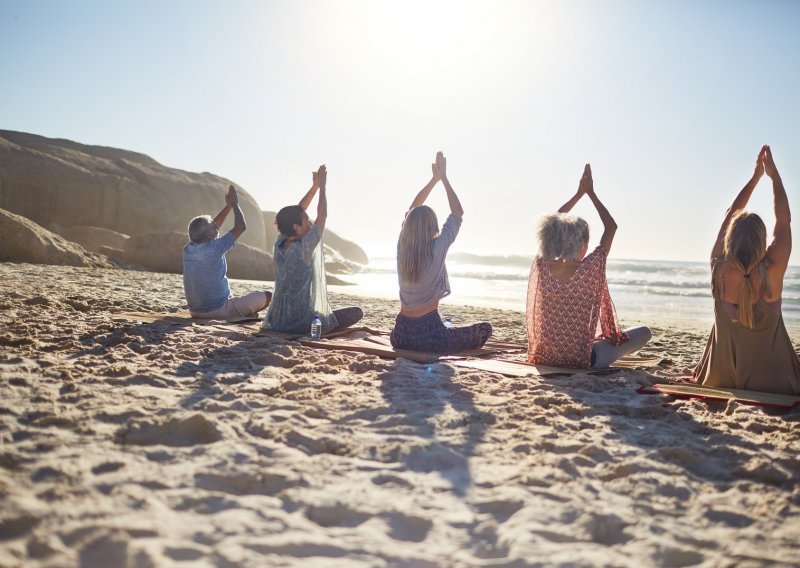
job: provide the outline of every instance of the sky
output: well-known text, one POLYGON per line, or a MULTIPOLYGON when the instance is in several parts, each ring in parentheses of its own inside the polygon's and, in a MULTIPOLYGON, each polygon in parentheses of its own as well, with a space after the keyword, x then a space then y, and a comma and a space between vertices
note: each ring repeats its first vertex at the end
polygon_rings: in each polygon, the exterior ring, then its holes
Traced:
MULTIPOLYGON (((668 260, 706 260, 726 208, 750 176, 761 144, 770 144, 795 212, 800 205, 800 2, 788 0, 730 1, 677 0, 531 1, 184 0, 88 1, 0 0, 0 128, 143 152, 166 166, 227 177, 252 195, 265 211, 297 203, 310 185, 311 171, 324 162, 328 169, 329 228, 360 244, 372 256, 392 255, 404 214, 418 190, 428 181, 436 150, 448 156, 448 175, 466 211, 461 232, 451 250, 484 254, 535 254, 537 219, 555 210, 575 192, 585 162, 592 163, 596 192, 619 224, 611 257, 668 260)), ((771 183, 764 177, 749 207, 773 224, 771 183)), ((573 210, 590 221, 594 245, 602 232, 600 221, 587 199, 573 210)), ((443 222, 449 207, 441 184, 428 201, 443 222)))

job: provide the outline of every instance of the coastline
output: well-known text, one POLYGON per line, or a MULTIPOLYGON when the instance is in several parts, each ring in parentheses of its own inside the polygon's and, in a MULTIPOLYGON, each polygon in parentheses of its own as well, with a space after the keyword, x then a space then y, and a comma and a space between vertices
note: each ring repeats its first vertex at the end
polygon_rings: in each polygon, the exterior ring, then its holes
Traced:
MULTIPOLYGON (((0 408, 1 566, 167 564, 192 561, 197 565, 332 565, 483 566, 533 563, 699 565, 794 563, 800 552, 800 462, 798 458, 800 408, 783 414, 755 407, 636 394, 637 387, 687 375, 701 353, 708 333, 654 326, 654 338, 641 354, 661 356, 663 364, 647 370, 520 379, 438 363, 427 365, 360 354, 316 350, 229 326, 157 326, 121 320, 114 313, 175 311, 183 305, 182 276, 146 272, 0 263, 0 408)), ((522 312, 447 304, 441 312, 455 314, 458 322, 490 320, 498 340, 525 341, 522 312)), ((336 291, 330 295, 333 306, 362 304, 367 327, 390 329, 398 303, 336 291)), ((234 294, 252 290, 252 282, 233 281, 234 294)))

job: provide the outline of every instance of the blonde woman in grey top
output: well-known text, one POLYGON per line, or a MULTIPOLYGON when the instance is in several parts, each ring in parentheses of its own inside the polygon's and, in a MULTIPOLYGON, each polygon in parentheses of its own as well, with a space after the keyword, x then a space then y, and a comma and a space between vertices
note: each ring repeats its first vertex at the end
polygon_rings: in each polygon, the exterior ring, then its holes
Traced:
POLYGON ((447 252, 457 235, 462 222, 463 208, 447 177, 446 160, 442 152, 438 152, 432 168, 432 178, 415 197, 405 217, 398 243, 397 265, 401 309, 391 334, 391 342, 395 348, 442 353, 449 353, 480 348, 492 334, 492 326, 484 322, 464 327, 445 327, 438 312, 439 300, 451 293, 445 262, 447 252), (441 181, 445 189, 451 212, 439 233, 438 219, 432 209, 424 204, 431 191, 441 181))

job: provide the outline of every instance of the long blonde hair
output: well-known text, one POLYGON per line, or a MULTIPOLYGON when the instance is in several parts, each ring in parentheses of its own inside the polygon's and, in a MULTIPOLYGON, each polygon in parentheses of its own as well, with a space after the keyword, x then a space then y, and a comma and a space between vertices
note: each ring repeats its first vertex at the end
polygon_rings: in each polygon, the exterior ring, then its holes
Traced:
POLYGON ((398 249, 398 269, 400 277, 405 281, 415 283, 431 262, 433 251, 433 240, 439 231, 438 222, 435 212, 428 206, 423 205, 414 208, 407 213, 401 231, 398 249))
MULTIPOLYGON (((744 278, 738 297, 738 322, 751 329, 753 325, 753 302, 755 298, 755 291, 751 277, 751 273, 763 259, 766 251, 767 235, 765 224, 757 214, 739 211, 731 220, 725 235, 723 247, 725 261, 742 271, 744 278)), ((763 277, 762 289, 768 289, 768 283, 763 277)))

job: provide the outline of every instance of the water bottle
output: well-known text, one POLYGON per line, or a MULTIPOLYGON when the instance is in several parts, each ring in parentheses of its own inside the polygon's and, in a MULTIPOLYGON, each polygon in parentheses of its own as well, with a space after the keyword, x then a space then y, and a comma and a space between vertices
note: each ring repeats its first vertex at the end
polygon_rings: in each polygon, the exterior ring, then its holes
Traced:
POLYGON ((312 340, 321 340, 322 324, 321 319, 317 316, 315 316, 311 323, 310 336, 312 340))
POLYGON ((447 328, 449 328, 453 327, 453 324, 450 317, 444 317, 442 321, 443 325, 447 328))

